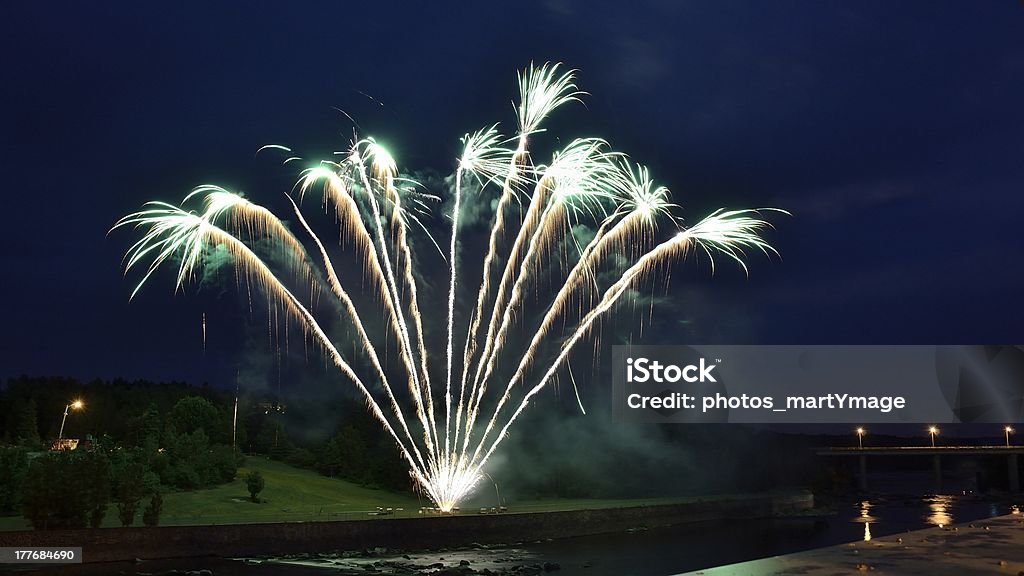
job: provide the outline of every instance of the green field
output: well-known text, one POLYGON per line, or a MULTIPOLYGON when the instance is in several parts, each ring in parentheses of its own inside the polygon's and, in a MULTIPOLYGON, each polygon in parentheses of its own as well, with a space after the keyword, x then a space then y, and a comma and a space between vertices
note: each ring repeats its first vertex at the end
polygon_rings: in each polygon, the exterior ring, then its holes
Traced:
MULTIPOLYGON (((238 523, 362 519, 378 517, 377 508, 392 508, 394 515, 417 515, 420 506, 430 506, 427 500, 420 501, 413 495, 366 488, 343 480, 325 477, 313 471, 297 468, 261 457, 248 457, 245 467, 240 468, 234 481, 214 488, 189 492, 165 493, 161 525, 198 525, 238 523), (252 469, 259 469, 265 478, 265 489, 260 494, 260 503, 250 502, 244 477, 252 469)), ((510 512, 545 511, 629 506, 678 502, 685 500, 680 498, 660 498, 656 499, 616 500, 551 500, 514 502, 509 504, 510 512)), ((497 496, 482 489, 473 501, 462 509, 462 514, 480 512, 480 506, 494 506, 497 496)), ((0 517, 0 530, 17 530, 30 528, 22 517, 0 517)), ((119 526, 116 504, 111 502, 104 521, 104 527, 119 526)), ((141 506, 135 525, 141 525, 141 506)))
MULTIPOLYGON (((178 525, 322 520, 366 518, 379 507, 403 508, 410 513, 416 513, 420 504, 415 495, 370 489, 342 480, 326 477, 312 471, 297 468, 261 457, 248 457, 245 467, 240 468, 234 481, 214 488, 187 492, 165 493, 161 525, 178 525), (260 494, 260 503, 250 502, 245 483, 245 475, 252 469, 259 469, 265 478, 265 489, 260 494)), ((0 521, 0 530, 14 530, 30 528, 22 517, 2 517, 0 521)), ((104 526, 119 526, 116 504, 112 502, 105 517, 104 526)), ((135 523, 141 526, 141 507, 135 523)))

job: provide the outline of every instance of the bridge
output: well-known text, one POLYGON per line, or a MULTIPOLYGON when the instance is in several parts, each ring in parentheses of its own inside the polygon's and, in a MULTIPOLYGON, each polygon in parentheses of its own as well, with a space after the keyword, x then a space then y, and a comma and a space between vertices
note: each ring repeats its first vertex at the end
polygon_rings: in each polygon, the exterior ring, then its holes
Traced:
POLYGON ((927 455, 933 457, 933 467, 936 489, 941 489, 942 479, 941 458, 945 456, 999 455, 1007 457, 1008 486, 1011 492, 1020 492, 1020 480, 1018 463, 1020 454, 1024 454, 1024 446, 1009 446, 994 445, 990 446, 940 446, 936 447, 922 446, 874 447, 833 447, 818 449, 816 455, 830 457, 857 457, 859 461, 859 486, 862 491, 867 491, 867 456, 918 456, 927 455))

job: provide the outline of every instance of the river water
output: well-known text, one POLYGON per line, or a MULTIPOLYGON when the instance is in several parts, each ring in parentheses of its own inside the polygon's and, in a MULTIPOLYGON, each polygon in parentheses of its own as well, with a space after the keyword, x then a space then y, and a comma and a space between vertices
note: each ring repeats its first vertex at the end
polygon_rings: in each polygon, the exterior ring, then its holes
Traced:
POLYGON ((131 565, 108 565, 97 573, 88 565, 58 573, 66 576, 116 572, 157 574, 171 570, 211 569, 216 576, 257 576, 276 574, 287 576, 308 576, 334 574, 429 574, 437 571, 437 566, 456 567, 463 561, 476 571, 487 569, 497 574, 514 573, 519 566, 558 568, 553 574, 564 576, 668 576, 694 570, 911 531, 934 526, 942 526, 1020 512, 1024 497, 1017 499, 979 497, 969 492, 939 495, 901 495, 898 490, 834 504, 830 513, 817 516, 704 522, 592 536, 482 548, 381 554, 370 557, 315 556, 283 559, 218 560, 207 558, 147 562, 131 565))

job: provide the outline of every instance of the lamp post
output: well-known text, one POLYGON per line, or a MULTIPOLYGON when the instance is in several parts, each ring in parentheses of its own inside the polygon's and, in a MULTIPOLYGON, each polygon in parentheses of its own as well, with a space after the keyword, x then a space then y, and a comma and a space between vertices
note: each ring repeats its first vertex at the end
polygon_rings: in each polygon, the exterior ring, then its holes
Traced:
POLYGON ((82 400, 79 399, 74 401, 67 404, 63 415, 62 422, 59 433, 58 439, 63 439, 63 431, 66 420, 68 414, 71 409, 78 410, 83 409, 84 405, 82 400))
POLYGON ((1006 440, 1006 447, 1010 447, 1010 442, 1009 435, 1014 432, 1013 428, 1007 425, 1004 429, 1006 440))
POLYGON ((936 447, 935 436, 939 433, 939 429, 935 426, 931 426, 928 430, 931 438, 931 445, 934 449, 936 447))
POLYGON ((859 449, 863 449, 863 437, 866 432, 863 427, 859 427, 855 430, 858 437, 858 441, 859 449))
POLYGON ((484 472, 483 475, 487 477, 493 484, 495 488, 497 498, 498 508, 500 509, 502 505, 500 495, 498 484, 490 475, 484 472))

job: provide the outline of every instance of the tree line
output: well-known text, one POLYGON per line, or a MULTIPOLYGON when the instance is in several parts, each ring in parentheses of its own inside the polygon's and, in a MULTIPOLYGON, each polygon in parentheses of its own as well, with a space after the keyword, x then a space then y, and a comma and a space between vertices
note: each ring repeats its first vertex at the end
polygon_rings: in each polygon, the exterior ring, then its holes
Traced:
POLYGON ((158 524, 163 495, 169 491, 196 490, 233 481, 247 454, 257 454, 368 486, 405 490, 411 487, 408 473, 389 439, 358 402, 342 399, 318 413, 327 419, 313 434, 306 431, 314 403, 300 400, 289 406, 273 396, 239 396, 236 416, 234 395, 210 386, 118 380, 83 383, 68 378, 34 378, 25 376, 8 380, 0 392, 0 515, 23 514, 36 529, 47 529, 99 526, 110 507, 115 507, 122 525, 132 525, 140 511, 144 524, 158 524), (67 404, 81 398, 85 409, 70 412, 64 425, 64 437, 80 441, 76 450, 52 450, 67 404))

